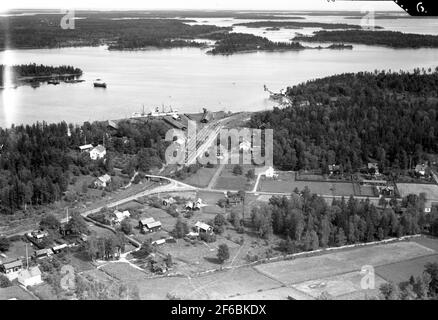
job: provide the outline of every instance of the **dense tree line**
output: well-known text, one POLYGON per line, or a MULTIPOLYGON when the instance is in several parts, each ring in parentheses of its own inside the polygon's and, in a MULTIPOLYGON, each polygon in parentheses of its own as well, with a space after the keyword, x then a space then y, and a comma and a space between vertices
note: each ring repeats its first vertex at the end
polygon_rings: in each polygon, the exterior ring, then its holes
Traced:
POLYGON ((193 41, 185 40, 176 40, 152 38, 132 37, 134 38, 122 39, 115 44, 108 46, 109 50, 125 50, 143 48, 151 47, 164 48, 192 47, 199 48, 207 45, 205 43, 193 41))
POLYGON ((438 129, 437 97, 438 71, 416 69, 414 73, 368 72, 353 74, 343 74, 310 81, 287 89, 287 95, 293 101, 292 106, 254 114, 249 122, 249 126, 257 128, 274 128, 274 164, 281 168, 289 170, 314 169, 321 169, 326 173, 328 164, 340 164, 345 172, 350 173, 356 172, 369 161, 377 161, 382 169, 391 168, 392 172, 408 169, 410 164, 414 165, 427 159, 427 153, 438 153, 437 135, 438 129))
POLYGON ((423 272, 422 275, 416 277, 412 276, 406 281, 396 284, 392 282, 382 284, 379 289, 380 293, 380 298, 384 300, 436 300, 438 297, 438 263, 427 263, 423 272))
POLYGON ((213 49, 208 52, 211 54, 232 54, 237 52, 254 51, 286 50, 301 50, 306 48, 299 43, 273 42, 266 38, 244 33, 215 33, 217 34, 207 36, 209 39, 214 38, 218 39, 213 49))
POLYGON ((76 18, 74 29, 64 29, 59 26, 64 14, 38 14, 30 16, 18 16, 0 17, 0 47, 19 48, 47 48, 82 46, 95 46, 105 44, 112 45, 113 48, 121 49, 125 48, 132 49, 151 45, 168 47, 174 45, 178 47, 184 45, 193 46, 192 42, 170 41, 176 39, 193 39, 208 33, 230 29, 209 25, 190 25, 183 22, 191 22, 179 19, 146 18, 140 19, 112 19, 110 13, 108 17, 102 11, 97 14, 83 12, 76 14, 76 18))
POLYGON ((106 160, 92 161, 87 153, 80 153, 78 147, 86 143, 96 144, 104 144, 108 152, 132 155, 132 161, 127 165, 134 170, 141 170, 146 171, 154 167, 160 167, 164 158, 165 146, 163 138, 168 127, 160 121, 152 121, 146 124, 129 123, 129 121, 121 121, 117 131, 112 130, 104 123, 95 122, 91 123, 87 122, 80 126, 68 125, 64 122, 56 124, 39 123, 32 125, 26 125, 14 126, 9 129, 0 129, 0 213, 12 213, 16 210, 24 208, 28 205, 40 205, 50 203, 61 199, 69 184, 75 176, 92 174, 96 176, 113 172, 113 160, 109 154, 106 160))
POLYGON ((353 43, 369 45, 378 45, 387 46, 395 48, 414 48, 429 47, 434 48, 438 47, 438 36, 434 35, 427 35, 406 33, 391 31, 378 31, 356 30, 343 30, 329 31, 323 30, 315 32, 312 36, 306 36, 304 35, 295 37, 294 40, 299 41, 326 42, 330 42, 353 43))
POLYGON ((398 205, 396 200, 386 204, 384 209, 378 208, 367 200, 360 201, 351 197, 347 201, 343 198, 339 200, 334 199, 331 205, 328 205, 324 198, 316 195, 311 195, 307 188, 298 195, 293 193, 291 198, 283 197, 272 197, 268 204, 253 208, 251 215, 252 223, 261 238, 269 238, 273 233, 286 238, 281 244, 281 250, 290 253, 313 250, 320 248, 332 247, 381 240, 392 237, 417 234, 422 231, 425 225, 429 222, 423 213, 425 198, 412 195, 406 198, 398 205), (401 211, 401 206, 406 209, 401 211))
MULTIPOLYGON (((11 67, 12 76, 13 78, 11 79, 13 83, 16 83, 19 78, 26 77, 42 77, 56 75, 73 75, 78 76, 82 75, 82 70, 78 68, 71 66, 64 65, 55 67, 56 66, 38 65, 34 63, 32 64, 15 65, 11 67)), ((0 85, 4 85, 4 80, 5 68, 6 66, 2 64, 0 67, 0 85)))
POLYGON ((238 23, 233 26, 242 26, 250 28, 266 28, 270 27, 292 29, 312 28, 333 29, 362 29, 361 25, 355 25, 339 23, 327 23, 309 22, 287 21, 255 21, 257 22, 238 23))

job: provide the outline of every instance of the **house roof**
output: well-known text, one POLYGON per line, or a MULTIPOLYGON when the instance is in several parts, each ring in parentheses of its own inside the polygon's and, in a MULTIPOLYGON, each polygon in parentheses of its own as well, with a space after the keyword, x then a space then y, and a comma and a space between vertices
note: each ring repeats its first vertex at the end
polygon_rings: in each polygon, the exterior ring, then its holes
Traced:
POLYGON ((102 153, 106 152, 106 148, 102 145, 99 145, 95 147, 92 151, 100 153, 102 153))
POLYGON ((117 123, 113 122, 115 121, 109 120, 107 122, 107 126, 117 130, 118 128, 118 127, 117 123))
POLYGON ((91 144, 87 144, 85 145, 79 146, 79 149, 82 150, 92 149, 93 147, 93 145, 91 144))
POLYGON ((39 249, 41 250, 37 250, 34 252, 36 256, 37 255, 50 254, 50 249, 39 249))
POLYGON ((160 221, 154 221, 152 222, 146 223, 146 227, 149 229, 158 227, 162 227, 160 226, 162 225, 160 221))
POLYGON ((36 230, 38 231, 35 231, 31 232, 31 236, 35 238, 42 238, 48 236, 48 232, 46 231, 36 230))
POLYGON ((263 167, 255 168, 255 175, 266 175, 266 173, 272 171, 270 172, 274 172, 274 170, 272 166, 265 166, 263 167))
POLYGON ((155 221, 155 219, 151 217, 146 218, 140 220, 140 221, 142 225, 147 225, 145 224, 151 223, 155 221))
POLYGON ((130 212, 126 210, 122 212, 121 212, 117 210, 112 214, 114 214, 119 221, 120 221, 127 217, 130 217, 130 212))
POLYGON ((208 111, 204 113, 202 118, 201 121, 211 121, 213 118, 213 114, 209 111, 208 111))
POLYGON ((385 180, 369 180, 366 179, 362 180, 362 183, 377 184, 385 184, 388 182, 385 180))
POLYGON ((67 217, 60 220, 60 222, 61 226, 63 224, 67 224, 68 223, 70 219, 67 217))
POLYGON ((153 244, 160 245, 166 243, 166 240, 164 239, 158 239, 160 240, 156 240, 151 243, 153 244))
POLYGON ((9 269, 17 267, 22 267, 23 263, 22 263, 21 259, 16 259, 11 261, 11 260, 3 262, 2 265, 3 265, 5 269, 9 269))
POLYGON ((108 183, 111 179, 111 177, 107 174, 106 174, 97 178, 99 179, 99 180, 106 183, 107 181, 108 183))
POLYGON ((374 169, 372 168, 377 169, 378 169, 378 163, 368 163, 368 169, 374 169))
POLYGON ((20 278, 25 279, 29 279, 34 277, 41 276, 41 272, 37 265, 28 269, 23 269, 25 270, 20 271, 19 276, 20 278))
POLYGON ((67 244, 63 244, 61 245, 55 246, 51 249, 56 251, 61 250, 67 247, 67 244))
POLYGON ((197 223, 196 221, 195 227, 205 230, 206 230, 206 231, 211 229, 212 227, 209 225, 205 223, 198 221, 197 223))

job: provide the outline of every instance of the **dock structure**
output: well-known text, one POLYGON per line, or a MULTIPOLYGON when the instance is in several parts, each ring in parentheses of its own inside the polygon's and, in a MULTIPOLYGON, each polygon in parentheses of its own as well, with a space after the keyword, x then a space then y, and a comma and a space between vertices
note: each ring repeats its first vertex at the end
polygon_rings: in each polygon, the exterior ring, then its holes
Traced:
POLYGON ((164 116, 163 119, 164 121, 172 126, 177 129, 182 130, 186 130, 187 128, 187 126, 181 122, 174 119, 173 117, 169 116, 164 116))

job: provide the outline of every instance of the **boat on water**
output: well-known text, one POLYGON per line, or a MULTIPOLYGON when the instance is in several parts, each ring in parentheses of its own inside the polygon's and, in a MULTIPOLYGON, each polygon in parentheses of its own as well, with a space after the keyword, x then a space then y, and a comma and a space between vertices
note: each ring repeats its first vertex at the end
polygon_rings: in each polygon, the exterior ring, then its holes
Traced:
POLYGON ((279 101, 283 100, 284 95, 282 94, 276 93, 272 93, 274 94, 270 94, 270 99, 275 101, 279 101))
POLYGON ((275 101, 282 102, 285 97, 285 95, 281 89, 280 93, 275 93, 268 89, 266 85, 264 85, 264 91, 268 92, 270 94, 269 99, 275 101))
POLYGON ((30 81, 30 84, 32 88, 36 88, 40 87, 40 82, 36 81, 32 81, 31 83, 30 81))
POLYGON ((48 84, 51 84, 56 85, 60 84, 60 81, 55 79, 51 79, 53 80, 48 80, 48 84))
POLYGON ((131 117, 132 118, 151 117, 159 117, 170 116, 174 118, 174 119, 178 119, 179 117, 179 111, 176 109, 174 109, 170 106, 167 112, 165 109, 163 105, 161 112, 159 107, 156 107, 153 112, 145 113, 143 105, 143 111, 139 113, 140 112, 134 112, 131 117))
POLYGON ((66 83, 80 83, 85 81, 86 80, 78 79, 70 79, 63 81, 66 83))
POLYGON ((93 87, 97 87, 106 88, 107 86, 107 84, 100 79, 96 79, 93 84, 95 86, 93 87))

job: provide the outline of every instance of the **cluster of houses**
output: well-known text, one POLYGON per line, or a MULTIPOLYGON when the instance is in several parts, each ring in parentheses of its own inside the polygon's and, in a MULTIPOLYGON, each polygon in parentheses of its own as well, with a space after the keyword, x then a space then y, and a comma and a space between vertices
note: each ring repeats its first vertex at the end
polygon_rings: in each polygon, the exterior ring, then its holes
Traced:
MULTIPOLYGON (((98 144, 95 148, 92 144, 87 144, 85 145, 79 146, 80 151, 89 153, 90 158, 95 161, 95 160, 104 159, 107 153, 106 148, 102 145, 98 144)), ((108 185, 111 181, 111 177, 107 174, 106 174, 99 177, 94 181, 93 186, 96 188, 104 188, 108 186, 108 185)))
POLYGON ((206 204, 203 204, 202 199, 199 198, 195 201, 189 201, 184 205, 184 209, 193 211, 200 210, 206 204))
POLYGON ((417 164, 414 170, 417 175, 421 177, 428 177, 426 176, 430 175, 430 170, 427 164, 417 164))
POLYGON ((37 285, 42 283, 41 272, 38 266, 32 267, 28 267, 24 268, 23 263, 21 259, 18 258, 0 263, 0 273, 4 274, 10 281, 17 279, 18 283, 26 287, 31 286, 37 285))
MULTIPOLYGON (((66 244, 61 244, 48 248, 43 248, 35 251, 33 255, 33 258, 38 259, 42 258, 49 257, 53 254, 57 254, 61 252, 63 250, 69 246, 66 244)), ((49 235, 47 231, 37 230, 26 234, 27 238, 38 247, 42 247, 40 246, 44 239, 49 235)), ((64 229, 60 228, 60 233, 62 234, 61 230, 63 230, 64 229)))

